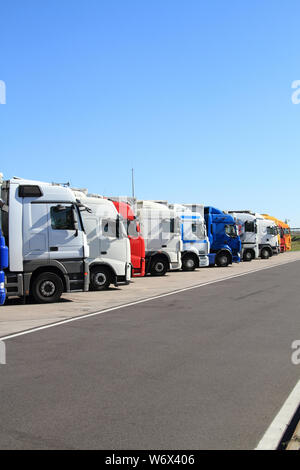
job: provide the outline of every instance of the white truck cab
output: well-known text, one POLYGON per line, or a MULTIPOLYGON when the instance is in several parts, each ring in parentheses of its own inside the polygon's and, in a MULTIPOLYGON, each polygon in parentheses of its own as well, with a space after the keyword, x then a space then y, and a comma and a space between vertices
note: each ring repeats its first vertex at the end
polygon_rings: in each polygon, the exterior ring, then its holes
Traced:
POLYGON ((90 251, 88 261, 90 276, 90 289, 99 291, 108 288, 111 283, 116 286, 122 283, 129 284, 131 277, 131 258, 130 243, 121 217, 115 207, 113 202, 99 195, 88 194, 86 190, 74 190, 73 191, 76 198, 81 202, 84 207, 81 213, 85 228, 90 251))
POLYGON ((39 302, 48 303, 57 301, 63 292, 88 290, 89 280, 86 259, 89 254, 88 244, 77 201, 70 188, 44 182, 27 180, 19 178, 13 178, 1 183, 1 223, 4 236, 9 247, 9 265, 5 273, 7 296, 18 296, 23 297, 31 295, 39 302))
POLYGON ((257 222, 258 241, 259 251, 260 255, 262 259, 267 259, 275 254, 280 253, 280 245, 278 239, 278 227, 274 221, 265 219, 261 214, 255 212, 254 216, 255 215, 257 222))
POLYGON ((182 254, 182 270, 191 271, 199 267, 205 267, 209 266, 209 257, 208 257, 210 246, 206 231, 206 224, 203 216, 204 212, 204 206, 202 206, 203 213, 200 212, 202 207, 198 205, 180 204, 169 204, 168 208, 175 210, 181 219, 181 237, 183 245, 182 254))
POLYGON ((239 235, 241 240, 242 248, 242 253, 241 253, 243 261, 250 261, 259 257, 260 253, 259 248, 257 228, 257 221, 256 216, 252 214, 248 211, 228 211, 234 218, 237 226, 239 235))
POLYGON ((261 214, 249 211, 248 209, 243 211, 228 211, 237 221, 237 226, 240 221, 241 227, 241 235, 240 233, 243 249, 243 257, 250 257, 250 253, 252 254, 252 258, 260 257, 263 259, 267 259, 275 254, 280 253, 280 248, 278 240, 278 230, 275 221, 265 219, 261 214))
POLYGON ((146 261, 146 273, 150 273, 154 276, 162 276, 169 270, 176 270, 181 268, 181 260, 182 244, 180 230, 181 220, 176 211, 170 209, 164 204, 152 201, 138 200, 136 203, 135 212, 139 220, 141 229, 141 233, 145 241, 146 261))

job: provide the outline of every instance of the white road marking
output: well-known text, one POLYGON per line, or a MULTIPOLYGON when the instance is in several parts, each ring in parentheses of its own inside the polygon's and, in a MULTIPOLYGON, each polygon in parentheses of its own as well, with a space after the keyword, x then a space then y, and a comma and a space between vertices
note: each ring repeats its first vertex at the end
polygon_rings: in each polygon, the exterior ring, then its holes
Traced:
POLYGON ((287 429, 299 406, 300 402, 300 379, 272 422, 262 438, 258 444, 255 450, 276 450, 278 447, 284 434, 287 429))
POLYGON ((183 292, 199 288, 205 286, 235 278, 244 276, 252 273, 269 269, 298 261, 300 260, 295 260, 287 261, 283 263, 279 263, 245 272, 228 276, 215 280, 209 281, 192 286, 180 289, 166 293, 132 302, 109 308, 102 310, 81 315, 67 319, 26 330, 20 332, 5 336, 0 338, 2 341, 14 338, 36 332, 62 325, 88 318, 104 314, 113 311, 129 307, 154 300, 177 294, 183 292))

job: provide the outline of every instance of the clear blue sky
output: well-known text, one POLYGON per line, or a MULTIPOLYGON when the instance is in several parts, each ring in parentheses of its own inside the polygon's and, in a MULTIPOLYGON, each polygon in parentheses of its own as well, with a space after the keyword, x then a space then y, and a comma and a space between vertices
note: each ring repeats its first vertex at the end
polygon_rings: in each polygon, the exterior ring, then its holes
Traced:
POLYGON ((248 208, 291 220, 291 225, 300 227, 299 183, 300 167, 300 105, 291 104, 292 82, 300 78, 300 0, 50 0, 2 0, 0 8, 0 79, 5 81, 7 89, 7 104, 0 106, 0 142, 1 170, 7 178, 15 175, 48 181, 71 181, 73 186, 86 187, 92 192, 116 195, 131 194, 131 166, 135 168, 137 197, 147 199, 167 199, 172 202, 201 202, 224 209, 248 208))

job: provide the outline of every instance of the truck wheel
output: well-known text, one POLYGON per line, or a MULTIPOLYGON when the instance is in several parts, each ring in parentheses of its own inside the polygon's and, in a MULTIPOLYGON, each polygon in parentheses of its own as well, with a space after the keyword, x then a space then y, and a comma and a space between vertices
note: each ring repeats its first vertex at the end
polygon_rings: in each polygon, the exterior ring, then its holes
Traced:
POLYGON ((150 272, 152 276, 161 276, 165 275, 169 267, 169 264, 166 259, 162 258, 156 258, 152 261, 151 265, 150 272))
POLYGON ((268 249, 267 248, 263 248, 261 252, 261 258, 264 259, 269 259, 270 255, 270 253, 268 249))
POLYGON ((220 253, 216 258, 216 265, 219 267, 227 267, 229 264, 230 263, 230 259, 229 254, 225 253, 220 253))
POLYGON ((253 255, 252 251, 248 250, 247 249, 244 253, 243 257, 243 261, 249 262, 250 261, 253 259, 253 255))
POLYGON ((36 302, 41 303, 53 303, 58 301, 62 294, 64 290, 63 282, 59 275, 51 272, 45 272, 37 276, 33 281, 32 288, 31 287, 32 294, 36 302))
POLYGON ((185 271, 194 271, 196 268, 196 261, 194 256, 189 254, 190 255, 185 255, 183 259, 182 260, 182 270, 185 271))
POLYGON ((90 285, 91 290, 98 291, 104 290, 108 288, 111 282, 110 270, 105 267, 101 266, 93 268, 92 268, 91 272, 91 276, 90 285))

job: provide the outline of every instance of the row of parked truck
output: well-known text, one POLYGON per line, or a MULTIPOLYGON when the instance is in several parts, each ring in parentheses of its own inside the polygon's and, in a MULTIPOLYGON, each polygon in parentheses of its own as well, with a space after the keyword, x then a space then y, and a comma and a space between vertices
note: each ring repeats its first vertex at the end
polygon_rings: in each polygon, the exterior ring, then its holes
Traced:
POLYGON ((249 211, 224 211, 201 204, 170 204, 166 201, 148 201, 122 197, 106 197, 96 194, 89 194, 87 190, 71 188, 67 185, 27 180, 16 177, 6 181, 0 180, 1 195, 0 274, 0 304, 4 303, 6 297, 15 296, 23 297, 32 296, 38 302, 48 303, 57 301, 63 292, 98 290, 106 289, 111 284, 129 283, 131 278, 149 275, 162 276, 168 271, 181 269, 187 271, 214 265, 224 267, 234 263, 260 258, 266 259, 280 252, 291 249, 290 227, 277 219, 249 211))

